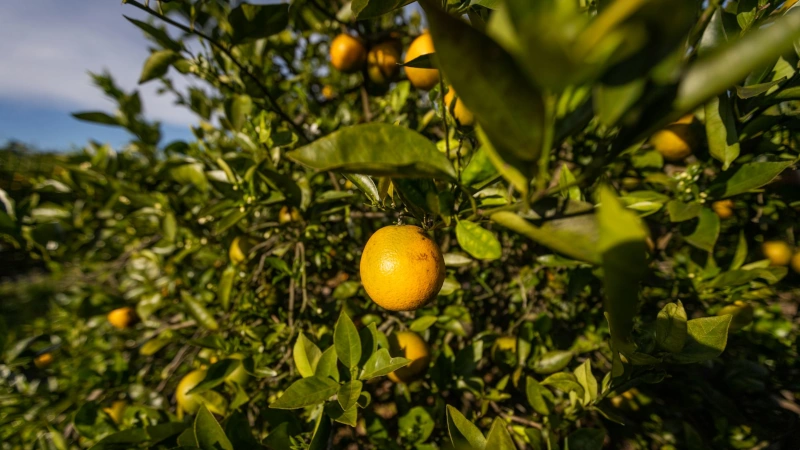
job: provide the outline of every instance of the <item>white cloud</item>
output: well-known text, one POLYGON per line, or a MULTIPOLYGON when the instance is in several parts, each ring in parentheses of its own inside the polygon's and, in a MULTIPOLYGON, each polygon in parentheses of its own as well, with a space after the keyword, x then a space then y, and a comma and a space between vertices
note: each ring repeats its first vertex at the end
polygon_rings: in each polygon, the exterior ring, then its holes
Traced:
MULTIPOLYGON (((62 0, 18 0, 4 3, 0 20, 0 98, 23 102, 37 106, 73 110, 109 110, 112 106, 99 89, 93 86, 87 72, 101 72, 107 69, 125 90, 136 88, 142 65, 148 54, 148 42, 139 30, 123 18, 123 14, 144 20, 144 13, 117 1, 105 0, 68 1, 62 0)), ((174 125, 186 125, 196 123, 197 119, 188 109, 173 105, 173 96, 155 94, 157 81, 139 87, 147 116, 174 125)), ((175 76, 175 84, 179 87, 189 84, 182 76, 175 76)))

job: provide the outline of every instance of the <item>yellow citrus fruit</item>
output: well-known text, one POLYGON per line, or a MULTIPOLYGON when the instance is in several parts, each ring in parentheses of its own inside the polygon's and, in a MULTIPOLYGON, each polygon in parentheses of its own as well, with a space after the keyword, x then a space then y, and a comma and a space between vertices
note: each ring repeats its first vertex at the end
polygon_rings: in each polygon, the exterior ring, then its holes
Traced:
POLYGON ((438 246, 421 228, 411 225, 392 225, 380 229, 371 236, 364 249, 360 264, 360 273, 363 286, 371 299, 385 309, 396 311, 408 311, 418 309, 437 296, 445 277, 445 268, 443 256, 438 246))
POLYGON ((54 359, 53 354, 49 353, 44 353, 35 357, 34 364, 37 368, 42 369, 47 367, 51 365, 54 359))
POLYGON ((712 203, 712 208, 721 219, 727 219, 733 216, 734 212, 733 210, 734 202, 729 199, 717 201, 712 203))
MULTIPOLYGON (((226 377, 225 380, 230 383, 236 383, 243 387, 249 379, 249 374, 241 363, 237 368, 226 377)), ((246 357, 243 355, 238 353, 234 353, 227 358, 230 359, 242 360, 246 357)))
POLYGON ((349 73, 356 72, 362 68, 366 58, 366 49, 360 40, 348 34, 343 33, 335 37, 331 43, 330 50, 331 65, 341 72, 349 73))
POLYGON ((247 254, 251 246, 249 240, 245 237, 236 237, 231 244, 229 251, 229 257, 231 261, 235 264, 239 264, 247 259, 247 254))
POLYGON ((454 97, 456 97, 455 91, 451 86, 444 98, 445 102, 445 107, 450 111, 452 111, 453 115, 459 124, 463 126, 470 126, 474 124, 474 115, 466 107, 463 103, 460 98, 456 98, 454 107, 452 104, 454 97))
POLYGON ((123 400, 113 401, 112 406, 102 409, 115 423, 119 423, 123 415, 124 411, 127 406, 127 402, 123 400))
POLYGON ((302 219, 297 208, 284 206, 280 210, 278 219, 280 224, 285 224, 291 222, 296 222, 302 219))
POLYGON ((656 132, 651 136, 649 142, 667 161, 675 162, 680 161, 692 154, 694 148, 697 144, 692 127, 693 116, 689 115, 669 125, 663 129, 656 132))
POLYGON ((762 251, 765 257, 768 258, 773 266, 787 266, 792 258, 792 252, 790 246, 786 243, 782 241, 767 241, 762 244, 762 251))
POLYGON ((800 252, 796 252, 793 256, 790 263, 792 268, 796 273, 800 273, 800 252))
POLYGON ((122 307, 111 311, 107 316, 107 319, 111 325, 118 329, 124 329, 128 328, 136 322, 138 318, 134 309, 130 307, 122 307))
POLYGON ((752 323, 754 315, 754 308, 749 304, 742 301, 736 301, 732 304, 724 307, 718 311, 717 316, 730 315, 733 317, 732 318, 729 329, 732 332, 737 331, 752 323))
POLYGON ((179 408, 189 414, 195 414, 202 403, 198 394, 188 394, 188 392, 200 383, 206 376, 206 370, 194 370, 183 377, 179 383, 176 390, 176 398, 179 408))
POLYGON ((367 74, 372 82, 379 85, 384 85, 389 83, 396 74, 399 66, 397 65, 400 60, 400 50, 396 41, 387 41, 376 45, 369 50, 367 57, 367 74))
POLYGON ((424 340, 416 333, 409 331, 402 331, 394 334, 390 343, 395 353, 404 357, 412 361, 408 365, 393 372, 387 375, 391 380, 398 383, 407 383, 412 381, 419 377, 428 367, 430 360, 430 352, 428 347, 424 340))
POLYGON ((496 351, 507 351, 516 352, 517 348, 517 341, 516 337, 510 336, 501 336, 494 343, 492 348, 493 352, 496 351))
MULTIPOLYGON (((425 90, 429 90, 435 86, 439 81, 439 71, 435 69, 428 69, 409 67, 405 67, 405 73, 412 85, 418 89, 425 90)), ((429 33, 425 32, 418 37, 412 42, 407 51, 404 62, 407 63, 423 55, 434 53, 433 41, 429 33)))
POLYGON ((333 88, 329 85, 324 85, 321 91, 322 96, 326 99, 330 99, 334 97, 335 96, 335 92, 333 88))

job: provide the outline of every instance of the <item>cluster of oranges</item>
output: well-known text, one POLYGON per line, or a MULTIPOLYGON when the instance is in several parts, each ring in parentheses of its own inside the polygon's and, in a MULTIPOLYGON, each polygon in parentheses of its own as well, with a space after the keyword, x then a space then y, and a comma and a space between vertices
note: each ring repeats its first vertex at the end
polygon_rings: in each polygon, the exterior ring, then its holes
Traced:
MULTIPOLYGON (((354 73, 366 69, 366 75, 372 83, 379 85, 385 85, 395 79, 398 73, 402 49, 398 40, 394 39, 386 40, 373 45, 368 49, 363 40, 346 33, 341 33, 333 39, 330 46, 330 60, 333 67, 343 73, 354 73)), ((439 83, 440 78, 438 69, 421 68, 406 66, 405 71, 406 77, 415 88, 425 91, 430 90, 439 83)), ((474 116, 463 104, 451 87, 444 98, 446 104, 459 124, 463 126, 472 126, 474 122, 474 116)), ((434 53, 433 41, 429 33, 425 32, 413 40, 406 52, 404 63, 408 63, 424 55, 434 53)), ((333 95, 330 88, 326 86, 327 92, 322 93, 327 99, 333 95)))

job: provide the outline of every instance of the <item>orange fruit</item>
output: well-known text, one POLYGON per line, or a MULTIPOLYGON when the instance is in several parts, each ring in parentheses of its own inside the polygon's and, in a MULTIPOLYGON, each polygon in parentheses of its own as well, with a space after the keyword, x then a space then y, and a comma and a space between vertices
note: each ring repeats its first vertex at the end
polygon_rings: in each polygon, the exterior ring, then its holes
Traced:
POLYGON ((445 102, 445 107, 450 111, 451 111, 457 122, 462 126, 470 126, 474 124, 474 115, 464 105, 460 98, 456 98, 457 95, 451 86, 444 98, 445 102), (452 104, 454 99, 455 96, 455 105, 452 104))
POLYGON ((302 218, 299 213, 297 209, 293 207, 289 208, 288 206, 283 206, 280 210, 278 219, 280 224, 285 224, 291 222, 296 222, 301 220, 302 218))
POLYGON ((792 268, 796 273, 800 273, 800 252, 796 252, 793 256, 790 263, 792 268))
POLYGON ((206 370, 194 370, 183 377, 179 383, 176 390, 176 398, 179 408, 189 414, 195 414, 202 403, 199 394, 189 394, 187 393, 205 379, 206 375, 206 370))
POLYGON ((321 95, 326 99, 330 99, 334 97, 335 96, 335 92, 333 88, 329 85, 324 85, 321 91, 321 95))
POLYGON ((697 140, 691 126, 693 119, 693 115, 688 115, 656 132, 651 136, 649 142, 667 161, 674 162, 680 161, 692 154, 693 148, 697 146, 697 140))
POLYGON ((39 369, 43 369, 51 365, 54 360, 53 354, 49 353, 44 353, 35 357, 34 361, 34 365, 39 369))
POLYGON ((127 402, 123 400, 118 400, 113 402, 111 406, 103 409, 103 410, 115 423, 119 423, 122 418, 124 411, 127 406, 127 402))
POLYGON ((396 311, 408 311, 418 309, 437 296, 445 277, 445 268, 443 256, 438 246, 421 228, 411 225, 392 225, 380 229, 371 236, 364 249, 360 264, 360 270, 362 283, 369 297, 380 306, 386 309, 396 311))
MULTIPOLYGON (((418 89, 425 90, 431 90, 439 81, 439 71, 436 69, 428 69, 409 67, 405 67, 405 73, 412 85, 418 89)), ((429 33, 425 32, 418 37, 412 42, 407 51, 404 62, 407 63, 423 55, 434 53, 433 41, 429 33)))
POLYGON ((768 258, 773 266, 787 266, 792 258, 792 252, 790 246, 786 243, 782 241, 767 241, 762 244, 762 251, 765 257, 768 258))
POLYGON ((734 212, 733 210, 734 202, 728 199, 717 201, 712 203, 712 208, 717 215, 722 219, 727 219, 733 216, 734 212))
POLYGON ((362 68, 366 58, 366 49, 360 40, 348 34, 343 33, 335 37, 331 43, 330 50, 330 57, 332 66, 341 72, 348 73, 356 72, 362 68))
POLYGON ((247 254, 251 246, 249 240, 245 237, 235 237, 229 249, 229 258, 234 264, 238 264, 245 261, 247 258, 247 254))
POLYGON ((398 42, 394 41, 387 41, 376 45, 369 50, 367 57, 367 74, 372 82, 379 85, 384 85, 389 83, 396 74, 398 69, 398 63, 400 60, 400 51, 398 42))
POLYGON ((393 348, 393 354, 399 354, 412 361, 408 365, 387 375, 391 380, 397 383, 408 383, 418 378, 428 367, 430 360, 430 352, 428 347, 424 340, 416 333, 409 331, 402 331, 394 334, 390 344, 393 348))
POLYGON ((124 329, 128 328, 136 322, 138 318, 134 309, 130 307, 123 307, 112 310, 107 316, 107 319, 111 325, 118 329, 124 329))

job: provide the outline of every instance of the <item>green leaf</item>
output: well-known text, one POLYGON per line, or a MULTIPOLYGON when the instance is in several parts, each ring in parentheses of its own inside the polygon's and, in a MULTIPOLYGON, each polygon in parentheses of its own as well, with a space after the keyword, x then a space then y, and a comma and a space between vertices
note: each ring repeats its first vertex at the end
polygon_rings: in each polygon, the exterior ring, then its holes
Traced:
POLYGON ((409 330, 419 333, 423 332, 429 328, 438 321, 438 316, 423 316, 416 319, 409 325, 409 330))
MULTIPOLYGON (((268 436, 263 440, 263 444, 269 449, 274 450, 287 448, 291 448, 292 444, 290 434, 289 426, 290 422, 287 421, 280 424, 275 428, 270 430, 268 436)), ((323 415, 319 415, 324 419, 330 421, 323 415)), ((251 447, 242 447, 246 449, 251 447)))
POLYGON ((777 19, 768 26, 751 31, 736 41, 692 64, 683 76, 674 103, 675 108, 680 112, 687 112, 721 94, 744 79, 750 72, 774 62, 781 55, 793 50, 793 42, 800 37, 800 12, 794 9, 777 19))
POLYGON ((424 213, 433 214, 439 214, 439 191, 432 179, 422 178, 414 179, 395 179, 392 182, 403 202, 413 213, 421 218, 424 213))
POLYGON ((316 366, 316 369, 314 375, 318 377, 330 378, 338 382, 340 377, 337 364, 338 362, 338 357, 333 345, 323 352, 316 366))
POLYGON ((231 44, 236 45, 249 42, 276 34, 285 29, 288 26, 289 4, 283 4, 257 5, 245 3, 238 6, 231 11, 228 16, 228 20, 233 30, 233 34, 231 38, 231 44))
POLYGON ((176 442, 182 449, 183 447, 190 448, 199 448, 199 444, 197 443, 197 439, 194 432, 193 428, 187 429, 178 436, 176 442))
POLYGON ((164 76, 167 72, 170 65, 180 58, 179 54, 171 50, 160 50, 152 53, 148 58, 145 63, 140 76, 139 84, 142 84, 153 79, 164 76))
POLYGON ((334 328, 334 344, 339 360, 349 369, 356 367, 361 357, 362 348, 358 331, 354 324, 343 309, 334 328))
POLYGON ((366 175, 356 174, 346 174, 342 174, 346 179, 351 181, 356 187, 364 193, 367 198, 372 204, 376 204, 380 202, 380 194, 372 178, 366 175))
POLYGON ((312 438, 308 448, 310 450, 325 450, 329 449, 329 442, 332 429, 332 422, 328 416, 324 414, 320 414, 316 424, 312 438))
POLYGON ((698 248, 708 252, 712 252, 720 231, 720 220, 718 215, 712 210, 708 208, 703 208, 700 213, 698 224, 694 232, 690 235, 685 237, 686 242, 698 248))
POLYGON ((121 126, 120 120, 103 112, 93 111, 91 112, 86 112, 72 113, 72 116, 79 120, 89 122, 107 125, 116 126, 121 126))
POLYGON ((420 134, 405 127, 381 123, 368 123, 344 128, 315 141, 310 144, 287 153, 287 157, 295 161, 320 171, 336 171, 381 176, 422 178, 427 177, 449 180, 455 179, 455 172, 452 165, 445 155, 438 151, 435 144, 420 134))
POLYGON ((473 153, 471 158, 461 175, 461 182, 466 186, 471 186, 490 179, 495 176, 498 172, 493 164, 485 147, 481 146, 473 153))
POLYGON ((305 378, 296 381, 286 389, 282 396, 270 405, 270 408, 277 409, 296 409, 308 406, 319 404, 329 399, 332 395, 336 394, 339 388, 339 383, 329 378, 324 378, 317 376, 305 378))
POLYGON ((241 361, 237 359, 224 359, 213 364, 209 367, 204 379, 193 388, 186 393, 189 394, 193 394, 205 392, 223 383, 228 375, 234 372, 241 365, 241 361))
POLYGON ((643 78, 639 78, 620 85, 598 84, 593 91, 593 99, 596 106, 598 118, 607 126, 614 126, 620 121, 628 110, 632 108, 641 97, 645 90, 647 79, 643 78))
POLYGON ((421 443, 425 441, 429 438, 435 427, 435 423, 432 417, 424 407, 419 406, 415 406, 398 419, 398 432, 401 438, 405 441, 413 443, 421 443))
POLYGON ((150 36, 157 42, 164 47, 175 52, 179 52, 184 48, 181 44, 171 39, 165 29, 156 27, 150 24, 123 15, 123 17, 150 36))
POLYGON ((697 319, 689 320, 687 329, 688 333, 688 338, 686 343, 681 352, 672 356, 678 363, 693 363, 700 362, 715 358, 723 352, 727 343, 728 330, 732 319, 732 315, 725 315, 721 316, 709 317, 697 319))
POLYGON ((705 127, 710 153, 714 158, 723 163, 723 170, 727 170, 735 159, 739 156, 740 150, 738 134, 736 127, 736 119, 733 112, 731 102, 731 100, 724 94, 708 101, 705 105, 705 127))
POLYGON ((561 195, 568 199, 576 201, 583 201, 580 189, 576 183, 576 179, 573 173, 571 172, 566 164, 562 164, 560 173, 559 174, 559 188, 563 188, 561 195))
MULTIPOLYGON (((248 448, 249 449, 266 450, 259 443, 253 435, 246 413, 242 411, 236 411, 224 420, 224 431, 226 436, 230 439, 232 446, 236 449, 248 448)), ((270 431, 270 436, 272 435, 274 431, 270 431)), ((282 425, 287 426, 286 421, 282 425)))
POLYGON ((353 0, 351 4, 351 8, 354 15, 360 20, 375 18, 390 12, 412 2, 412 0, 353 0))
POLYGON ((592 212, 593 206, 588 203, 569 201, 565 207, 558 207, 548 211, 540 210, 536 211, 540 206, 544 207, 546 202, 542 200, 533 206, 534 210, 529 219, 511 212, 500 212, 491 215, 491 219, 502 226, 510 229, 571 258, 595 264, 601 262, 597 247, 599 232, 598 223, 595 216, 592 212))
POLYGON ((695 202, 686 203, 679 200, 670 200, 667 204, 667 209, 671 222, 680 222, 690 220, 696 217, 701 213, 703 206, 701 203, 695 202))
POLYGON ((477 427, 453 406, 447 405, 446 410, 448 429, 452 444, 456 449, 471 448, 479 450, 483 450, 486 446, 486 439, 477 427))
POLYGON ((295 365, 302 377, 307 378, 315 375, 320 360, 322 356, 321 350, 301 332, 297 339, 293 349, 293 357, 295 365))
POLYGON ((387 348, 380 348, 377 352, 373 353, 364 365, 360 376, 359 377, 360 380, 368 380, 380 376, 386 375, 396 370, 409 364, 411 360, 400 357, 391 357, 387 348))
POLYGON ((181 298, 184 305, 192 317, 202 326, 210 330, 216 330, 220 327, 213 316, 200 301, 196 299, 186 291, 181 291, 181 298))
POLYGON ((569 450, 602 450, 605 438, 605 433, 602 429, 584 428, 580 428, 569 434, 566 439, 566 448, 569 450))
POLYGON ((487 157, 497 172, 510 183, 516 189, 523 195, 527 195, 530 179, 532 175, 529 164, 505 152, 498 151, 492 143, 487 135, 481 127, 477 125, 476 133, 481 144, 481 148, 485 152, 487 157))
POLYGON ((198 445, 203 450, 234 450, 232 445, 226 436, 222 428, 205 405, 201 405, 194 422, 194 430, 198 445))
POLYGON ((542 94, 532 85, 509 53, 502 47, 484 34, 443 11, 431 1, 421 3, 427 15, 440 67, 457 92, 460 98, 473 114, 503 160, 509 155, 527 164, 521 173, 529 178, 533 173, 543 146, 545 131, 545 112, 542 94))
POLYGON ((581 365, 576 368, 573 372, 579 384, 583 387, 584 391, 583 404, 588 405, 597 399, 598 391, 598 383, 591 370, 591 361, 588 357, 581 365))
POLYGON ((731 263, 730 270, 735 270, 741 268, 747 258, 748 250, 747 240, 743 229, 739 234, 738 242, 733 259, 731 263))
POLYGON ((435 62, 435 53, 427 53, 419 56, 410 61, 403 63, 399 63, 397 64, 406 67, 418 68, 429 69, 437 69, 437 66, 435 62))
POLYGON ((723 273, 712 280, 707 286, 711 288, 722 288, 745 285, 752 281, 760 278, 765 280, 770 284, 775 284, 787 275, 788 271, 787 267, 748 268, 747 268, 735 270, 731 270, 723 273))
POLYGON ((485 448, 495 450, 517 450, 517 449, 508 431, 507 427, 508 425, 499 417, 494 419, 486 440, 485 448))
POLYGON ((551 375, 540 383, 544 386, 551 386, 566 393, 573 391, 577 394, 578 398, 583 398, 585 394, 584 389, 577 380, 577 378, 571 373, 563 372, 559 372, 551 375))
POLYGON ((243 95, 234 95, 227 98, 225 102, 225 112, 228 120, 231 124, 234 131, 240 131, 246 122, 247 117, 251 112, 253 108, 253 102, 250 96, 242 94, 243 95))
POLYGON ((374 322, 359 330, 359 337, 361 344, 362 354, 358 364, 359 366, 363 366, 372 354, 378 349, 379 343, 382 337, 385 338, 384 334, 377 330, 376 324, 374 322))
POLYGON ((569 351, 559 350, 554 350, 546 353, 535 359, 531 367, 536 373, 543 374, 547 374, 557 372, 561 370, 569 364, 573 356, 573 353, 569 351))
POLYGON ((483 228, 477 224, 466 220, 462 220, 457 223, 455 231, 458 242, 462 249, 477 259, 492 260, 500 258, 502 252, 501 245, 493 233, 483 228))
POLYGON ((230 296, 237 270, 232 266, 228 266, 223 272, 220 278, 217 291, 217 298, 223 309, 227 311, 229 309, 230 301, 230 296))
POLYGON ((350 380, 341 385, 338 391, 337 398, 339 404, 343 410, 347 410, 355 406, 362 389, 362 382, 357 380, 350 380))
MULTIPOLYGON (((786 161, 782 162, 755 162, 744 164, 734 170, 726 172, 715 179, 710 186, 708 190, 709 195, 714 198, 721 199, 748 192, 761 187, 769 183, 777 177, 783 171, 794 163, 793 161, 786 161)), ((794 15, 800 16, 800 13, 794 15)))
POLYGON ((550 412, 548 405, 543 396, 543 389, 540 383, 530 376, 526 376, 526 396, 529 403, 536 412, 544 416, 548 415, 550 412))
POLYGON ((687 316, 685 311, 681 302, 677 300, 677 303, 669 303, 657 314, 656 329, 656 343, 662 348, 672 353, 679 353, 682 349, 685 343, 687 335, 687 316))
POLYGON ((645 241, 647 234, 640 218, 633 212, 625 209, 610 189, 604 186, 600 188, 599 198, 601 204, 598 215, 600 234, 598 246, 602 256, 603 282, 606 297, 605 308, 606 317, 609 323, 612 345, 618 351, 632 351, 631 333, 633 328, 633 320, 638 306, 639 294, 639 285, 647 271, 646 253, 647 249, 645 241))
POLYGON ((338 402, 330 402, 325 405, 324 412, 335 421, 341 423, 354 427, 357 425, 357 406, 353 405, 348 409, 344 410, 338 402))

